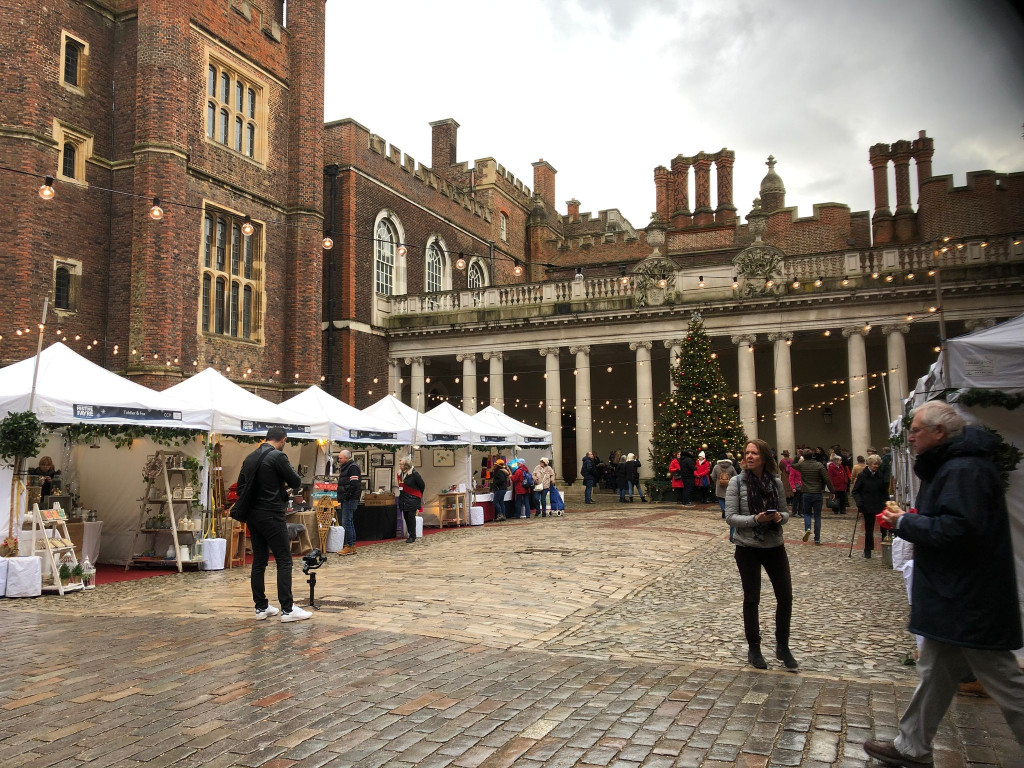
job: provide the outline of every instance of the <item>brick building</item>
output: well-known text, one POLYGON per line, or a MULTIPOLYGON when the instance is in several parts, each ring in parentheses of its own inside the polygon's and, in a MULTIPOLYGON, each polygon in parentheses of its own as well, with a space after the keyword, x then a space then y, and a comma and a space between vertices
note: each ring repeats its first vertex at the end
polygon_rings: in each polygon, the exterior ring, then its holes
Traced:
POLYGON ((870 380, 877 371, 899 371, 890 405, 933 358, 940 313, 950 335, 1024 311, 1024 173, 971 172, 963 188, 932 172, 933 142, 927 135, 874 146, 849 166, 873 174, 876 210, 856 212, 840 202, 820 203, 806 217, 786 205, 785 185, 771 157, 759 190, 740 190, 741 207, 733 190, 733 150, 677 156, 654 170, 655 216, 638 227, 614 209, 587 214, 575 197, 560 209, 554 163, 542 159, 533 164, 532 189, 493 158, 459 161, 455 119, 433 122, 430 164, 417 161, 352 119, 323 124, 324 8, 322 1, 59 0, 55 4, 9 3, 0 9, 1 37, 0 170, 0 275, 9 297, 0 310, 0 362, 12 362, 34 353, 33 333, 46 294, 53 305, 46 333, 107 367, 160 389, 210 364, 273 400, 321 380, 330 392, 362 408, 390 391, 425 409, 445 398, 472 410, 490 402, 556 433, 556 468, 567 471, 587 447, 644 451, 659 400, 669 391, 668 368, 692 310, 703 312, 746 430, 785 444, 844 442, 859 450, 884 438, 886 397, 870 380), (945 295, 934 315, 935 285, 928 272, 940 266, 945 295), (54 177, 52 200, 35 194, 45 175, 54 177))
POLYGON ((32 355, 36 343, 9 331, 38 324, 44 295, 51 297, 48 330, 93 360, 151 386, 164 387, 209 364, 279 387, 318 380, 321 332, 319 326, 320 260, 321 229, 324 3, 307 0, 284 0, 201 2, 182 0, 57 0, 53 3, 6 2, 0 10, 0 61, 5 89, 0 106, 0 163, 5 169, 0 194, 0 232, 6 252, 0 270, 9 297, 0 311, 4 363, 32 355), (34 194, 46 174, 53 177, 54 198, 45 201, 34 194), (163 218, 153 219, 154 198, 158 198, 163 218))

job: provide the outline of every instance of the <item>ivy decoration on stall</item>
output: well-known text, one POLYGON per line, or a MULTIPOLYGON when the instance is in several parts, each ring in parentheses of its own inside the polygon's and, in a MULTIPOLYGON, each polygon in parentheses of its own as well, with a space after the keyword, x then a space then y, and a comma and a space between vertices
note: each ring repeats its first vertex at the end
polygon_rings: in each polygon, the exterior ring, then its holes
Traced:
POLYGON ((999 472, 1004 492, 1009 489, 1009 476, 1017 467, 1024 455, 1015 445, 1006 441, 998 431, 987 426, 982 428, 997 439, 998 443, 993 453, 993 460, 999 472))
POLYGON ((135 439, 148 438, 160 445, 173 448, 179 448, 191 442, 198 437, 202 437, 206 434, 202 430, 182 429, 128 425, 92 424, 79 423, 66 426, 66 439, 72 444, 82 444, 103 438, 112 442, 117 449, 126 447, 130 449, 135 439))
POLYGON ((1024 392, 1012 394, 999 390, 992 390, 973 388, 960 392, 957 398, 958 403, 966 407, 996 407, 1008 410, 1014 410, 1024 404, 1024 392))

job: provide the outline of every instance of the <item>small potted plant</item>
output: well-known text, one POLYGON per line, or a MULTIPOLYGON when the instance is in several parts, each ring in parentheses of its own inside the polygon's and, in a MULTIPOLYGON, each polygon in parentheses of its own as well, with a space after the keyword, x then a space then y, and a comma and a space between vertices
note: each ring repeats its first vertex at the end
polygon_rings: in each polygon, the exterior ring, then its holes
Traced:
POLYGON ((67 563, 62 563, 59 568, 58 576, 62 586, 67 586, 70 581, 72 573, 71 569, 67 563))
POLYGON ((190 474, 191 487, 196 489, 199 485, 199 473, 201 465, 198 459, 191 457, 185 457, 183 461, 183 469, 188 470, 190 474))
POLYGON ((77 563, 72 567, 71 574, 71 582, 76 584, 78 583, 82 583, 83 579, 84 571, 83 566, 77 563))

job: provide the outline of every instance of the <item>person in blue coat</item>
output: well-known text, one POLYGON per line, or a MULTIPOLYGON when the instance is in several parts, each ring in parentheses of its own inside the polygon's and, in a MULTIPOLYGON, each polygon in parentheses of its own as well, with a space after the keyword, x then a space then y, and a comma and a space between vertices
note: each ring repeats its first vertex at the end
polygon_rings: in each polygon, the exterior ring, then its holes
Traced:
POLYGON ((1024 745, 1024 675, 1012 652, 1023 644, 1008 512, 1001 477, 992 457, 998 439, 982 428, 967 425, 951 406, 941 401, 931 401, 914 410, 909 439, 917 455, 913 469, 922 482, 916 501, 918 514, 908 514, 894 505, 882 513, 885 521, 896 529, 896 534, 915 545, 910 632, 923 638, 918 664, 919 684, 901 721, 895 741, 865 741, 866 754, 894 766, 932 766, 932 739, 964 676, 970 671, 1002 711, 1019 744, 1024 745))

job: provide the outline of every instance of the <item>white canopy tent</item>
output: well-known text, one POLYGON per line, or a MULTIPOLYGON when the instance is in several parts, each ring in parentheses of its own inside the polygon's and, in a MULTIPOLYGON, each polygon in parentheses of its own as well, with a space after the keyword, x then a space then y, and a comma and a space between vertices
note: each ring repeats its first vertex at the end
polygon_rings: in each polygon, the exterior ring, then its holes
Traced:
POLYGON ((455 422, 443 421, 436 417, 416 411, 390 394, 364 409, 361 413, 373 418, 380 418, 389 422, 396 422, 414 430, 414 443, 421 446, 438 445, 457 445, 472 443, 472 432, 455 422))
POLYGON ((499 429, 513 434, 518 444, 523 447, 532 446, 536 447, 552 445, 552 433, 518 421, 492 406, 488 407, 476 413, 475 418, 490 424, 499 429))
POLYGON ((354 443, 409 445, 413 443, 413 428, 401 422, 388 420, 384 415, 370 415, 332 396, 316 386, 310 386, 307 390, 285 401, 282 406, 315 422, 326 420, 329 426, 329 438, 334 441, 354 443))
MULTIPOLYGON (((1010 409, 999 407, 966 406, 959 400, 965 391, 973 389, 995 390, 1010 394, 1024 393, 1024 314, 1001 324, 948 340, 945 351, 918 382, 914 390, 904 403, 907 411, 948 392, 943 382, 948 381, 950 390, 947 399, 970 422, 993 428, 1009 443, 1024 451, 1024 408, 1010 409)), ((1009 475, 1009 486, 1006 495, 1014 551, 1021 616, 1024 620, 1024 461, 1009 475)), ((916 491, 916 478, 909 472, 910 457, 906 454, 903 458, 908 470, 901 479, 904 485, 901 496, 912 499, 916 491)), ((902 435, 902 419, 895 419, 891 425, 891 434, 902 435)))
POLYGON ((494 422, 478 418, 454 407, 448 403, 442 403, 425 414, 443 422, 455 424, 468 434, 472 444, 479 446, 504 446, 515 445, 517 441, 517 436, 514 431, 503 427, 494 422))
MULTIPOLYGON (((207 409, 149 389, 96 365, 58 341, 40 353, 33 410, 41 422, 51 425, 63 425, 80 423, 208 430, 212 421, 212 413, 207 409)), ((145 450, 129 456, 129 451, 116 452, 109 444, 96 451, 67 450, 67 455, 89 460, 90 468, 79 466, 77 474, 72 467, 63 466, 66 483, 78 478, 78 489, 83 499, 111 518, 119 517, 124 508, 134 510, 139 488, 132 488, 130 500, 120 498, 120 484, 112 481, 115 477, 137 477, 134 464, 140 453, 145 460, 145 450)), ((0 369, 0 417, 28 410, 36 361, 35 356, 0 369)), ((10 506, 7 502, 14 477, 12 467, 0 468, 0 529, 5 536, 9 526, 10 506)), ((39 454, 59 456, 64 451, 63 437, 55 434, 39 454)), ((26 512, 22 502, 18 514, 26 512)))
POLYGON ((196 407, 212 412, 212 430, 220 434, 257 436, 265 433, 272 426, 283 426, 291 437, 310 439, 327 437, 329 432, 328 422, 325 417, 312 418, 266 400, 232 382, 211 367, 165 390, 166 395, 192 404, 196 407))

